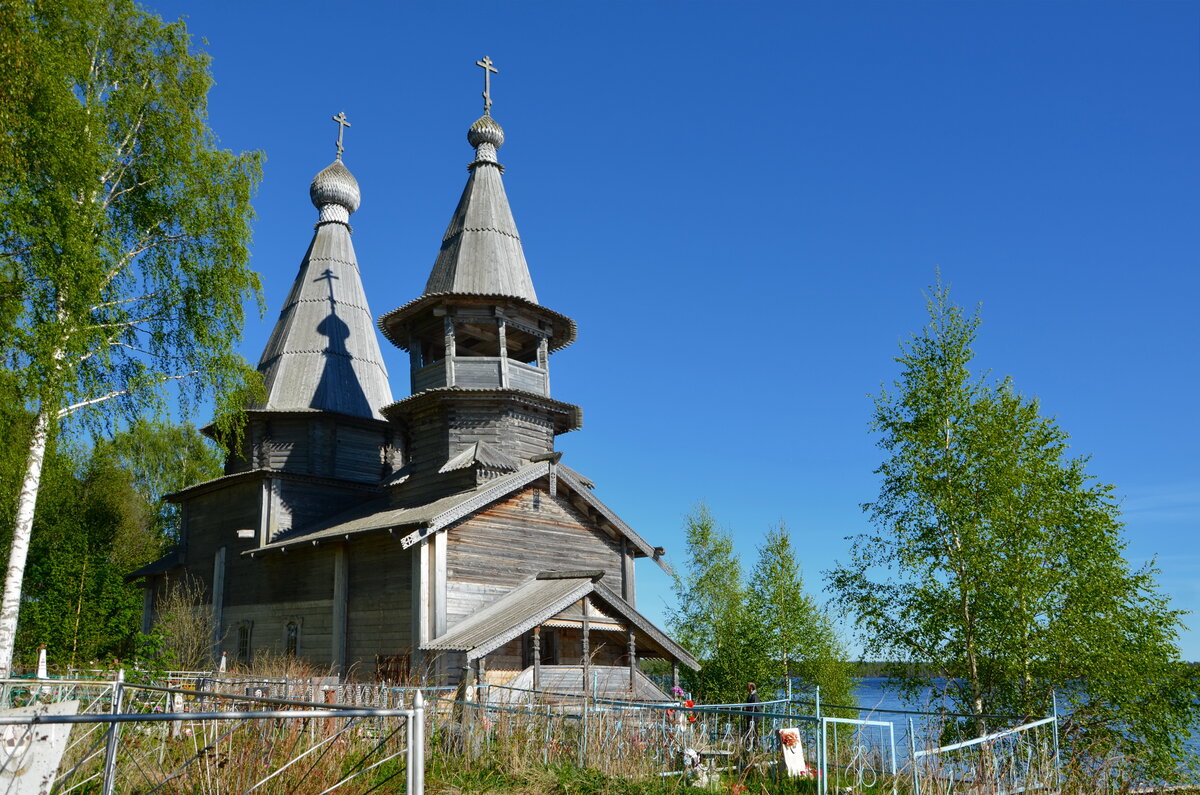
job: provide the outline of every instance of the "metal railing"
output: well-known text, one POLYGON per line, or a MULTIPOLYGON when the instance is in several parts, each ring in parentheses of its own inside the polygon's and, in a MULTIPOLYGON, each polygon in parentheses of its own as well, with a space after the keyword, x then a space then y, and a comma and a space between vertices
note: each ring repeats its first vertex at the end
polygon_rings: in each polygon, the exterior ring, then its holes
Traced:
MULTIPOLYGON (((115 792, 304 792, 398 791, 396 779, 403 775, 406 795, 424 795, 425 703, 421 692, 415 692, 411 709, 385 709, 225 694, 188 689, 128 684, 119 676, 115 682, 70 682, 77 689, 99 685, 108 690, 107 703, 98 698, 74 704, 85 708, 81 714, 0 714, 6 741, 2 769, 12 784, 53 733, 38 728, 71 725, 71 737, 49 771, 55 792, 65 793, 86 787, 110 795, 115 792)), ((56 695, 70 695, 63 680, 0 680, 9 705, 22 701, 33 706, 51 704, 56 695)))

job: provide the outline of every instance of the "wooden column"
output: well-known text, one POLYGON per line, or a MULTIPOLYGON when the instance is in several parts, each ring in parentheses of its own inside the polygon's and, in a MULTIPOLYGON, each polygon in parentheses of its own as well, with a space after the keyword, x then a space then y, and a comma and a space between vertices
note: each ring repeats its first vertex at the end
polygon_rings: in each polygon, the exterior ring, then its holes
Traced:
POLYGON ((500 378, 500 384, 502 388, 509 388, 509 366, 507 350, 506 333, 506 323, 505 318, 501 317, 497 319, 498 327, 498 331, 500 378))
POLYGON ((410 363, 410 384, 413 392, 415 392, 415 377, 417 372, 423 366, 421 349, 422 343, 414 340, 410 339, 410 349, 409 353, 410 363))
MULTIPOLYGON (((142 634, 150 634, 153 628, 154 612, 154 578, 147 578, 143 590, 142 634)), ((215 650, 217 654, 219 657, 219 651, 215 650)))
POLYGON ((541 645, 540 625, 534 627, 532 638, 533 690, 540 690, 541 645))
POLYGON ((539 339, 537 357, 538 367, 542 369, 544 373, 544 395, 550 396, 550 383, 548 361, 548 338, 544 336, 539 339))
POLYGON ((427 539, 423 539, 409 549, 412 581, 411 591, 414 595, 411 612, 411 628, 412 670, 421 672, 423 685, 426 672, 424 665, 425 654, 421 649, 422 644, 430 639, 427 603, 428 580, 427 565, 428 548, 427 539))
POLYGON ((345 676, 347 635, 348 583, 348 558, 346 541, 336 545, 334 556, 331 646, 331 661, 339 676, 345 676))
POLYGON ((214 658, 220 658, 220 647, 223 634, 223 612, 225 585, 226 555, 226 546, 220 546, 214 555, 212 587, 212 607, 213 623, 212 646, 214 658))
POLYGON ((627 635, 629 670, 629 682, 631 694, 634 691, 636 679, 636 669, 637 665, 636 648, 636 642, 633 630, 628 628, 627 635))
POLYGON ((447 578, 448 574, 447 563, 447 533, 439 532, 429 539, 429 544, 431 548, 431 605, 432 609, 431 622, 432 639, 439 637, 447 631, 447 578))
POLYGON ((585 596, 582 602, 582 665, 583 691, 585 694, 589 692, 590 678, 590 632, 589 611, 590 601, 589 597, 585 596))
POLYGON ((678 661, 672 661, 672 688, 679 687, 680 682, 679 675, 679 665, 678 661))
POLYGON ((445 357, 444 361, 446 382, 446 386, 455 386, 455 381, 454 358, 456 355, 456 343, 455 330, 452 318, 447 315, 444 319, 444 353, 445 357))

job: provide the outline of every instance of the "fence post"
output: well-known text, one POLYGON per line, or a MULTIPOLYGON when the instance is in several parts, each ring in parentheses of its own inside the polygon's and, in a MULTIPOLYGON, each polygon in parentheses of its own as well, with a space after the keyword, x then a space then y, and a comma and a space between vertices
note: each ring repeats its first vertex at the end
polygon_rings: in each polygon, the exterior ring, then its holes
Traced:
POLYGON ((910 746, 912 770, 913 770, 913 795, 920 795, 919 777, 918 773, 916 740, 914 728, 913 719, 909 717, 908 723, 910 746))
POLYGON ((820 685, 815 687, 815 716, 818 722, 816 735, 818 744, 817 753, 817 763, 818 771, 817 792, 822 795, 827 792, 826 776, 827 770, 825 724, 821 716, 820 685))
POLYGON ((1056 789, 1061 791, 1062 787, 1061 765, 1060 756, 1057 698, 1056 691, 1052 689, 1051 693, 1052 699, 1052 714, 1054 718, 1052 735, 1054 747, 1054 758, 1056 789))
MULTIPOLYGON (((115 782, 117 749, 120 723, 113 721, 110 726, 107 738, 102 791, 103 795, 112 795, 115 782)), ((112 707, 112 714, 115 715, 121 712, 123 704, 123 685, 125 677, 124 669, 119 669, 114 684, 112 707)))
POLYGON ((424 698, 419 688, 413 700, 414 714, 414 732, 409 738, 410 746, 415 746, 414 755, 415 776, 414 770, 410 767, 410 777, 414 779, 413 786, 413 795, 424 795, 424 781, 425 741, 424 736, 425 722, 424 715, 425 711, 424 698))
POLYGON ((414 795, 415 769, 415 742, 416 738, 415 729, 415 710, 410 710, 406 718, 407 732, 406 767, 406 782, 405 795, 414 795))

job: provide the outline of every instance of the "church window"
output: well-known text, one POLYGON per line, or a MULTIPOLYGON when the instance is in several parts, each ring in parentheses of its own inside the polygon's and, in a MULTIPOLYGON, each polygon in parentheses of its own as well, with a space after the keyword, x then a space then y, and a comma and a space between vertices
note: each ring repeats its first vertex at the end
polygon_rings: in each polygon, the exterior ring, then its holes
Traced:
POLYGON ((238 626, 237 635, 237 655, 239 663, 243 665, 250 665, 252 661, 251 656, 251 636, 252 624, 248 622, 244 622, 238 626))
POLYGON ((289 657, 296 657, 298 653, 300 630, 299 622, 294 620, 288 622, 285 629, 285 654, 289 657))

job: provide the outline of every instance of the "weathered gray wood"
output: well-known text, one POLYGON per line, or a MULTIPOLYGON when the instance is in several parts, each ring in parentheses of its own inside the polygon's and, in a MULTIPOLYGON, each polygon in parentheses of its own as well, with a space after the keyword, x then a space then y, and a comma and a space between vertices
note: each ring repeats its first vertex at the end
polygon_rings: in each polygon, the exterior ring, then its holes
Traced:
POLYGON ((446 597, 447 583, 447 536, 443 533, 437 533, 431 541, 433 557, 433 591, 432 595, 434 623, 432 636, 437 637, 444 633, 447 628, 447 601, 446 597))
POLYGON ((446 386, 454 386, 456 383, 456 376, 454 364, 456 353, 456 344, 455 329, 453 319, 447 315, 444 319, 444 338, 446 386))
POLYGON ((333 561, 333 590, 332 609, 331 658, 338 673, 343 675, 346 671, 347 625, 349 574, 346 544, 342 543, 335 546, 333 561))
POLYGON ((550 387, 548 351, 548 340, 545 336, 540 338, 537 350, 537 360, 538 366, 544 373, 543 395, 548 396, 551 394, 550 387))
POLYGON ((225 593, 224 587, 226 570, 226 546, 220 546, 214 555, 213 570, 212 604, 213 614, 213 630, 212 645, 214 657, 219 657, 221 639, 223 632, 225 593))
POLYGON ((627 635, 629 666, 630 689, 633 690, 636 683, 637 660, 636 647, 636 640, 633 630, 627 630, 627 635))
POLYGON ((500 386, 503 388, 509 388, 509 366, 507 343, 507 328, 505 319, 502 316, 497 319, 497 326, 498 344, 500 363, 500 386))
POLYGON ((532 636, 532 652, 533 678, 533 690, 540 690, 541 653, 541 625, 533 627, 532 636))
POLYGON ((584 673, 583 673, 585 693, 590 681, 589 672, 592 663, 591 659, 590 638, 590 623, 589 619, 590 607, 590 598, 584 597, 582 604, 582 662, 584 673))

